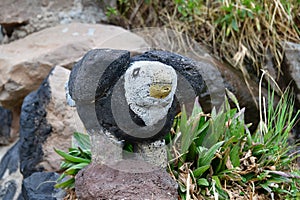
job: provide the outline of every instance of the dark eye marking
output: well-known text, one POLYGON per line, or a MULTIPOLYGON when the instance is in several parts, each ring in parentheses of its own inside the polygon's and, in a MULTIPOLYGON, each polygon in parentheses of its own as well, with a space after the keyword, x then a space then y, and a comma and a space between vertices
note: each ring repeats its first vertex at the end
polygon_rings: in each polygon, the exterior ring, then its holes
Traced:
POLYGON ((140 68, 135 68, 137 69, 134 69, 132 74, 134 78, 135 77, 139 75, 140 68))

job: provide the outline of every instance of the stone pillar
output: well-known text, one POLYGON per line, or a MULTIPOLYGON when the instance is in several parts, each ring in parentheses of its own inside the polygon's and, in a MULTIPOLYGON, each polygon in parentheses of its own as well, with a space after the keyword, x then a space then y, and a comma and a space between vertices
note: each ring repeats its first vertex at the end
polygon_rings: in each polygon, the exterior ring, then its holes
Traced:
POLYGON ((95 133, 90 133, 92 158, 92 162, 95 163, 99 164, 110 165, 122 160, 122 153, 123 143, 122 141, 118 141, 114 136, 109 134, 109 133, 105 134, 105 131, 99 131, 95 133))

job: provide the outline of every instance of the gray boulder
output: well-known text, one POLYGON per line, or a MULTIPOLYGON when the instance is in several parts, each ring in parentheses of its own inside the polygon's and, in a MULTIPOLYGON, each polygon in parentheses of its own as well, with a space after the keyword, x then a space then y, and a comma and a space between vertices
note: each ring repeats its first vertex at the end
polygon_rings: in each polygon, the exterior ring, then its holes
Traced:
POLYGON ((62 199, 65 195, 65 191, 61 190, 63 189, 58 189, 54 188, 54 186, 59 176, 60 175, 54 172, 38 172, 34 173, 30 176, 23 180, 22 194, 24 199, 27 200, 55 200, 62 199))
POLYGON ((284 74, 286 78, 285 79, 286 84, 288 85, 291 83, 294 89, 295 94, 296 92, 296 97, 298 101, 298 107, 300 107, 299 102, 300 104, 300 44, 297 44, 289 42, 285 42, 284 45, 284 56, 283 67, 282 67, 284 74))

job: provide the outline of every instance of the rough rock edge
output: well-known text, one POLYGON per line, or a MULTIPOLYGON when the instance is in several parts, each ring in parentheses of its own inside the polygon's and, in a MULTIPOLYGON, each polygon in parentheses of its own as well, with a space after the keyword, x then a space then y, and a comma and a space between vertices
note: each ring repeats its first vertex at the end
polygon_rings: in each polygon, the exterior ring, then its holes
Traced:
POLYGON ((5 145, 10 144, 11 140, 12 140, 11 135, 12 116, 12 112, 11 111, 0 106, 0 145, 5 145))
POLYGON ((22 175, 21 175, 19 170, 20 166, 20 160, 19 153, 20 141, 17 141, 7 152, 1 160, 0 165, 0 199, 6 200, 10 200, 18 198, 18 200, 22 200, 21 187, 22 175), (15 195, 20 195, 18 196, 15 195))
POLYGON ((54 172, 35 172, 30 176, 23 180, 22 189, 23 198, 26 200, 51 200, 62 199, 65 195, 66 194, 64 190, 55 188, 54 187, 55 184, 60 175, 54 172))
POLYGON ((79 172, 75 178, 75 188, 78 199, 84 200, 95 199, 108 199, 115 200, 120 199, 129 200, 142 200, 151 199, 172 200, 178 199, 177 184, 170 176, 167 172, 152 166, 150 164, 143 162, 131 160, 124 160, 119 162, 112 168, 105 165, 101 165, 93 163, 88 166, 79 172), (133 173, 134 170, 139 168, 145 168, 149 172, 141 173, 133 173))
POLYGON ((21 142, 20 149, 20 156, 21 172, 25 178, 29 176, 34 172, 43 171, 43 168, 38 165, 41 160, 42 160, 43 156, 42 143, 46 141, 47 138, 51 132, 52 128, 45 118, 46 114, 46 107, 49 102, 51 97, 51 93, 50 88, 48 81, 48 77, 52 74, 52 69, 49 74, 43 82, 37 91, 33 91, 27 96, 26 96, 22 105, 22 110, 20 120, 20 138, 21 142))

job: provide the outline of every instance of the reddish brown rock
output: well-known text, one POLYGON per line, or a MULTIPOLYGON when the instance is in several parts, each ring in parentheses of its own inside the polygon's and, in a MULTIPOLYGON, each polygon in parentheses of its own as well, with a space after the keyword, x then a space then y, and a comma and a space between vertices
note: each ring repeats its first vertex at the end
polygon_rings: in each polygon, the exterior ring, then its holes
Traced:
POLYGON ((125 200, 150 200, 154 199, 165 200, 173 200, 178 199, 177 184, 166 171, 158 168, 154 168, 150 165, 146 163, 130 160, 123 160, 111 167, 104 165, 91 164, 77 174, 75 184, 76 193, 79 199, 84 200, 96 199, 125 200), (142 169, 146 169, 144 173, 141 172, 142 169), (134 173, 135 169, 140 172, 134 173))

